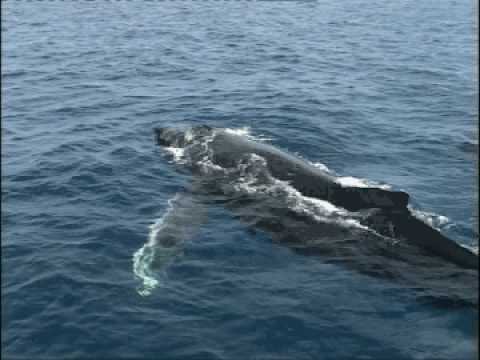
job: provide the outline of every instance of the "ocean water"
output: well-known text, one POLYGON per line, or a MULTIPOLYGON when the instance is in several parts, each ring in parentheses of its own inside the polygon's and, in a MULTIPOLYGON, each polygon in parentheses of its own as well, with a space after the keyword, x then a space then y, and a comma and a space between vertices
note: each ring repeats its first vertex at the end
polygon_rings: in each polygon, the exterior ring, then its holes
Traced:
MULTIPOLYGON (((340 175, 344 182, 358 186, 373 183, 409 192, 415 213, 459 243, 478 249, 478 229, 476 163, 478 152, 478 114, 475 48, 475 10, 472 1, 431 0, 379 1, 364 0, 291 2, 287 1, 6 1, 2 1, 2 351, 4 358, 68 358, 249 359, 472 359, 477 355, 478 306, 452 306, 422 299, 415 285, 368 276, 319 256, 307 256, 273 240, 275 234, 255 230, 219 203, 198 200, 192 188, 192 176, 181 168, 180 154, 173 158, 155 146, 152 130, 155 126, 192 126, 205 124, 266 141, 340 175), (184 217, 177 228, 186 241, 173 253, 164 252, 152 260, 149 245, 162 231, 162 226, 179 214, 184 217)), ((328 212, 331 205, 310 202, 293 194, 296 206, 328 212)), ((439 280, 431 273, 432 284, 449 292, 452 281, 439 280)), ((423 271, 416 267, 405 267, 405 272, 423 271)), ((265 190, 270 198, 279 194, 265 190)))

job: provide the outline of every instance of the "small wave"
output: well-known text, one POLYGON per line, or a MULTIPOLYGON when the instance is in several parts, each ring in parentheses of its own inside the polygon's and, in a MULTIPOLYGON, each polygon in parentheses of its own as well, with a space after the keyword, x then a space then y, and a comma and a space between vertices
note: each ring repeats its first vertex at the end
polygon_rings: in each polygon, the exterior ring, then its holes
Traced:
POLYGON ((27 75, 31 74, 30 73, 24 70, 14 70, 12 71, 3 73, 2 76, 4 79, 20 77, 27 75))
POLYGON ((478 142, 469 141, 465 141, 458 145, 458 148, 462 151, 466 153, 478 153, 479 146, 478 142))

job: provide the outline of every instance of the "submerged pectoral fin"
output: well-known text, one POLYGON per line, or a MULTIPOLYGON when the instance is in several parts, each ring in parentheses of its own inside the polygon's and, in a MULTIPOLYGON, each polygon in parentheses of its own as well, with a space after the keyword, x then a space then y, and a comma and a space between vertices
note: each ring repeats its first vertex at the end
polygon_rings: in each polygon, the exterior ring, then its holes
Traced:
POLYGON ((143 296, 150 295, 151 291, 159 285, 157 276, 182 253, 185 241, 194 237, 207 218, 205 208, 192 193, 183 193, 175 195, 169 202, 169 206, 165 214, 154 223, 150 228, 148 240, 133 256, 133 270, 136 277, 143 282, 138 289, 138 293, 143 296))

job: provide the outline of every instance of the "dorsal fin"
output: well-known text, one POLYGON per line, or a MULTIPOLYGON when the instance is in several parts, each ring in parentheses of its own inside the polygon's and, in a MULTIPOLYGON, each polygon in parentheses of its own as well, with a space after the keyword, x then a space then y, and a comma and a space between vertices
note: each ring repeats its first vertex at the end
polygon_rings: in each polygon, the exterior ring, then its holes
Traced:
POLYGON ((409 195, 402 191, 392 191, 379 188, 358 188, 357 190, 365 201, 365 202, 368 207, 391 208, 404 208, 408 205, 409 199, 409 195))
POLYGON ((349 210, 354 211, 362 209, 371 208, 394 209, 406 209, 409 199, 409 195, 402 191, 392 191, 379 188, 346 187, 345 187, 342 187, 340 191, 336 191, 333 195, 332 201, 349 210))

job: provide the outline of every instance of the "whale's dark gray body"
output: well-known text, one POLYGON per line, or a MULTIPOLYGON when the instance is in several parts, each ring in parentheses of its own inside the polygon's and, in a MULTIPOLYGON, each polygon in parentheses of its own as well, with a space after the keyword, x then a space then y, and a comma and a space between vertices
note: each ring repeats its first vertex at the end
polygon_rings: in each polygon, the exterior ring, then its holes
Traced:
POLYGON ((238 165, 242 158, 255 154, 265 159, 268 170, 275 178, 287 182, 304 195, 329 201, 335 205, 351 211, 365 211, 367 215, 362 219, 362 223, 383 235, 407 240, 436 255, 465 268, 478 269, 478 256, 469 250, 451 240, 413 215, 407 206, 409 195, 404 192, 387 190, 378 188, 346 187, 337 182, 334 176, 310 164, 298 157, 278 149, 268 144, 253 141, 243 136, 236 135, 220 129, 213 129, 206 126, 202 126, 191 129, 188 133, 175 129, 155 129, 157 144, 164 146, 184 146, 195 141, 195 139, 209 137, 208 145, 210 149, 210 157, 213 163, 224 168, 232 168, 238 165))
POLYGON ((254 153, 266 159, 269 171, 277 179, 287 181, 303 195, 323 199, 351 211, 356 211, 361 209, 370 208, 397 209, 407 207, 409 195, 405 193, 389 191, 378 188, 345 187, 336 182, 333 176, 295 156, 282 151, 270 145, 251 141, 244 137, 233 135, 226 132, 218 132, 211 144, 213 151, 213 161, 223 167, 234 167, 238 161, 239 157, 254 153))
POLYGON ((180 247, 196 231, 198 214, 205 211, 204 207, 221 205, 251 230, 264 232, 274 241, 304 255, 320 255, 325 262, 338 264, 364 274, 387 279, 411 289, 417 298, 442 306, 478 306, 478 255, 445 236, 439 231, 417 218, 408 206, 409 195, 401 191, 393 191, 381 188, 343 186, 336 176, 276 147, 221 129, 200 126, 184 130, 171 128, 155 129, 156 143, 176 154, 178 149, 184 155, 176 161, 195 175, 187 188, 175 202, 153 244, 148 245, 154 256, 143 259, 157 269, 165 267, 165 254, 172 253, 171 249, 180 247), (332 203, 336 211, 325 215, 332 203), (184 229, 179 236, 179 227, 184 229))

